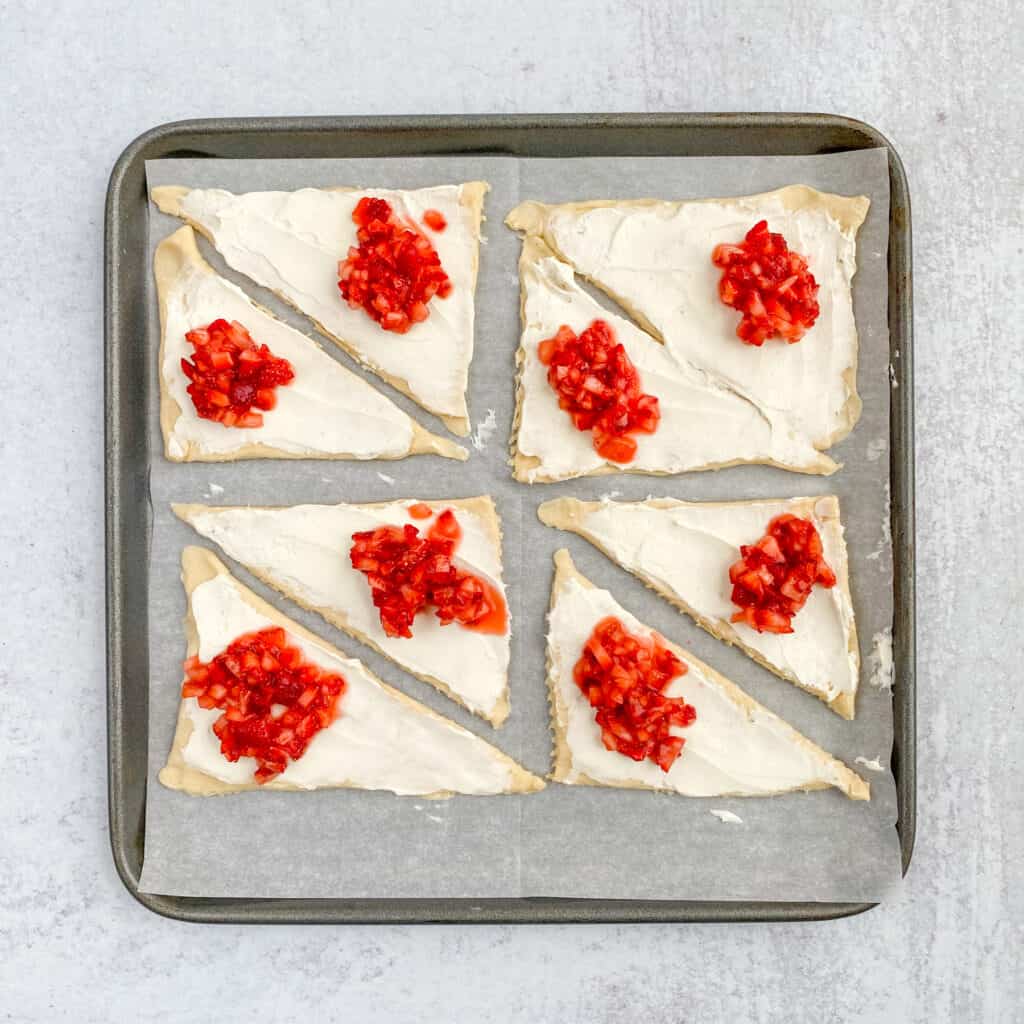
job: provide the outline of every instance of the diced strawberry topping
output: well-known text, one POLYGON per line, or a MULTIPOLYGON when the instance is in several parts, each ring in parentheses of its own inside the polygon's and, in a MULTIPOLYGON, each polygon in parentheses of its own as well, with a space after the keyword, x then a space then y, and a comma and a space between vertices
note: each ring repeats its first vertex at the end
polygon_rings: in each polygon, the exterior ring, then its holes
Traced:
POLYGON ((666 773, 681 753, 685 739, 670 730, 685 727, 696 721, 696 709, 682 699, 666 697, 663 692, 671 681, 684 675, 689 668, 654 636, 642 637, 629 633, 618 618, 608 616, 595 626, 574 669, 574 679, 591 706, 596 709, 595 719, 600 727, 604 746, 639 762, 648 757, 666 773))
POLYGON ((289 360, 275 356, 265 344, 257 345, 241 322, 217 319, 205 327, 191 330, 184 336, 195 347, 192 361, 182 358, 180 367, 190 382, 187 389, 198 415, 202 418, 216 421, 226 426, 253 428, 263 426, 263 415, 252 408, 264 411, 274 408, 276 401, 275 387, 288 384, 295 376, 289 360))
POLYGON ((433 514, 432 509, 427 505, 423 503, 418 503, 409 507, 408 513, 411 518, 419 520, 430 518, 433 514))
POLYGON ((633 459, 637 446, 633 433, 655 433, 660 417, 658 398, 642 392, 639 374, 622 345, 617 342, 609 324, 603 320, 595 320, 578 336, 566 325, 561 326, 555 336, 540 342, 538 349, 539 360, 548 367, 547 380, 557 394, 560 408, 568 412, 577 428, 582 431, 592 430, 594 448, 604 459, 625 464, 633 459))
POLYGON ((428 534, 428 538, 433 541, 444 542, 449 542, 457 546, 462 537, 462 529, 453 511, 448 509, 440 514, 432 525, 428 534))
POLYGON ((829 589, 836 584, 836 576, 823 557, 822 540, 813 522, 790 514, 782 514, 772 520, 765 535, 756 544, 740 546, 741 558, 729 569, 729 577, 733 587, 731 599, 741 610, 732 615, 732 622, 744 622, 756 631, 784 634, 793 632, 792 619, 805 604, 815 583, 829 589))
POLYGON ((439 211, 435 209, 429 209, 424 212, 423 217, 424 224, 433 231, 439 233, 444 231, 447 226, 447 221, 443 214, 439 211))
MULTIPOLYGON (((366 575, 385 634, 394 637, 411 637, 414 619, 419 612, 431 605, 443 626, 453 622, 480 632, 502 634, 507 630, 507 608, 503 597, 494 585, 457 565, 453 559, 462 533, 453 512, 449 508, 440 514, 425 536, 413 525, 383 527, 353 534, 350 558, 353 567, 366 575)), ((427 506, 415 505, 409 508, 410 515, 427 506)))
POLYGON ((351 217, 357 226, 358 246, 350 247, 347 258, 338 264, 339 290, 351 308, 361 308, 385 330, 403 334, 415 323, 425 320, 429 316, 428 304, 435 295, 444 300, 451 292, 453 285, 441 265, 438 254, 424 234, 413 224, 399 221, 388 201, 378 198, 363 197, 356 205, 351 217))
POLYGON ((196 699, 201 707, 224 711, 212 726, 221 743, 221 753, 232 763, 242 757, 254 757, 258 763, 254 779, 262 785, 286 769, 288 761, 301 758, 315 734, 330 725, 339 714, 338 705, 347 685, 343 675, 328 672, 305 660, 300 648, 289 644, 284 628, 272 627, 240 636, 207 664, 194 655, 183 664, 186 675, 181 696, 196 699))
POLYGON ((743 314, 735 333, 747 344, 759 347, 770 338, 782 338, 791 344, 799 341, 815 322, 820 312, 817 297, 819 287, 803 256, 790 250, 783 235, 769 231, 766 220, 761 220, 750 229, 741 244, 720 244, 713 251, 712 262, 723 271, 718 290, 722 302, 743 314))

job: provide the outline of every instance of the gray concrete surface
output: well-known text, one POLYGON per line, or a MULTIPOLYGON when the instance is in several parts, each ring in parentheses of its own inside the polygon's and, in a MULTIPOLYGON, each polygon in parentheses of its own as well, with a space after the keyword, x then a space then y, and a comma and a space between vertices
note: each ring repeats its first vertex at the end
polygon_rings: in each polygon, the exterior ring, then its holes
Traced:
POLYGON ((1024 494, 1022 298, 1020 7, 1015 4, 877 2, 855 5, 580 2, 309 4, 262 2, 184 5, 138 0, 116 5, 0 3, 0 211, 3 227, 0 565, 5 599, 0 654, 0 1020, 41 1022, 262 1020, 497 1021, 1011 1021, 1024 1019, 1024 993, 1017 955, 1021 939, 1022 753, 1019 688, 1024 680, 1024 561, 1017 506, 1024 494), (916 261, 920 639, 920 828, 911 874, 889 903, 857 919, 803 926, 740 927, 212 928, 159 920, 130 900, 114 873, 106 840, 101 423, 102 212, 107 173, 125 143, 152 124, 198 115, 613 110, 755 110, 830 110, 865 119, 885 131, 904 155, 913 194, 916 261))

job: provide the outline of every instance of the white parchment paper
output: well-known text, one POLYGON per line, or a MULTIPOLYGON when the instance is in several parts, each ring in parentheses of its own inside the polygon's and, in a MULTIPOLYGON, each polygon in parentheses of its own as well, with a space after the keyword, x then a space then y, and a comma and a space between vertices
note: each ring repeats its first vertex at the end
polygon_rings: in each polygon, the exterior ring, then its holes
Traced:
MULTIPOLYGON (((857 757, 887 765, 892 743, 891 693, 871 683, 875 643, 885 638, 892 622, 892 567, 889 529, 889 394, 887 284, 888 169, 884 150, 810 157, 539 159, 464 156, 362 160, 163 160, 147 164, 148 186, 172 184, 245 190, 338 185, 407 188, 475 179, 490 181, 477 299, 476 349, 471 371, 470 408, 476 432, 468 464, 421 456, 397 462, 262 461, 177 465, 163 459, 157 412, 158 319, 152 282, 147 348, 153 524, 150 564, 150 737, 143 891, 175 895, 235 897, 575 897, 628 899, 879 900, 900 876, 894 779, 855 763, 857 757), (270 504, 459 497, 483 493, 495 497, 505 533, 505 566, 514 628, 510 719, 496 731, 381 657, 264 587, 226 558, 235 575, 288 614, 365 663, 382 678, 499 746, 539 775, 549 771, 551 746, 545 684, 545 618, 555 549, 568 546, 580 570, 644 621, 714 666, 815 741, 862 773, 872 786, 871 803, 853 803, 834 790, 764 799, 687 799, 664 794, 556 785, 530 796, 460 797, 438 802, 373 792, 249 793, 205 800, 166 790, 155 778, 169 751, 179 702, 185 600, 178 573, 182 547, 203 541, 169 512, 170 501, 270 504), (831 452, 846 465, 832 478, 804 476, 766 467, 744 467, 672 478, 622 475, 531 487, 513 482, 507 461, 519 327, 518 240, 501 222, 509 209, 526 197, 551 202, 614 197, 691 198, 748 194, 794 183, 872 198, 871 210, 859 236, 854 298, 860 341, 859 388, 865 407, 852 435, 831 452), (856 721, 850 723, 704 632, 579 538, 547 529, 535 517, 540 502, 566 493, 590 500, 610 493, 625 500, 657 496, 715 500, 834 493, 842 500, 863 666, 856 721), (737 814, 742 822, 724 821, 711 810, 737 814)), ((274 296, 229 270, 211 245, 199 240, 208 262, 285 320, 312 333, 308 323, 274 296)), ((180 224, 150 207, 149 261, 157 243, 180 224)), ((415 405, 363 374, 434 431, 444 429, 415 405)), ((362 373, 341 351, 324 340, 325 351, 362 373)))

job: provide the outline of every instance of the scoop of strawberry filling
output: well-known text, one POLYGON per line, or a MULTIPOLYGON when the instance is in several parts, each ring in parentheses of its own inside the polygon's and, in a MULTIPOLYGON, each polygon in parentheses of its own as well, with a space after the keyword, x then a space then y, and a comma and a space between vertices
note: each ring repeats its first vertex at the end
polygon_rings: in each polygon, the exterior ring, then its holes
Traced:
MULTIPOLYGON (((357 246, 350 247, 347 257, 338 265, 339 291, 350 307, 361 308, 386 331, 404 334, 416 323, 428 319, 428 304, 435 295, 444 300, 451 292, 453 287, 432 244, 414 223, 399 221, 387 200, 364 196, 356 205, 351 217, 357 226, 357 246)), ((436 211, 427 211, 442 218, 429 217, 428 225, 434 230, 443 230, 443 217, 436 211)))
POLYGON ((555 336, 540 342, 538 349, 539 360, 548 367, 547 380, 558 396, 559 406, 570 415, 577 430, 592 431, 594 448, 606 460, 623 463, 631 461, 638 448, 633 433, 655 433, 660 417, 658 398, 642 392, 639 374, 622 345, 616 341, 612 328, 605 320, 595 320, 578 336, 566 325, 561 326, 555 336))
MULTIPOLYGON (((456 564, 454 557, 462 533, 453 512, 449 508, 441 513, 425 535, 414 525, 388 526, 352 534, 351 565, 366 576, 382 627, 388 636, 411 638, 413 622, 419 612, 431 606, 443 626, 454 622, 480 632, 502 634, 507 626, 507 607, 501 594, 494 585, 456 564)), ((433 514, 427 505, 410 506, 410 516, 421 520, 433 514)))
POLYGON ((288 644, 285 629, 274 627, 240 636, 208 663, 193 655, 184 664, 186 678, 182 687, 182 697, 196 699, 200 707, 224 711, 212 726, 220 741, 222 753, 231 763, 248 756, 257 760, 255 780, 262 785, 285 770, 288 761, 301 759, 314 735, 334 722, 347 683, 341 674, 330 673, 307 661, 298 647, 288 644))
POLYGON ((182 358, 180 367, 190 382, 187 391, 199 416, 229 426, 248 428, 260 427, 263 423, 262 411, 273 409, 276 403, 276 387, 292 382, 294 371, 288 360, 275 356, 265 344, 257 344, 240 322, 217 319, 205 327, 186 332, 185 338, 194 346, 192 361, 182 358))
POLYGON ((712 262, 722 270, 718 291, 722 302, 743 314, 735 332, 747 345, 760 346, 770 338, 782 338, 791 344, 799 341, 816 321, 820 311, 817 299, 818 285, 803 256, 790 250, 784 236, 769 231, 766 220, 762 220, 753 226, 740 244, 720 244, 713 251, 712 262))
POLYGON ((671 681, 684 675, 689 668, 654 636, 642 637, 630 633, 616 617, 607 617, 595 626, 574 669, 574 680, 594 710, 604 746, 637 761, 649 759, 667 773, 681 753, 686 739, 671 730, 691 725, 696 719, 696 710, 682 699, 666 697, 663 692, 671 681))
POLYGON ((740 546, 741 558, 730 567, 729 578, 733 586, 731 600, 741 609, 732 615, 732 622, 744 622, 756 631, 782 634, 793 633, 792 619, 805 604, 815 584, 830 588, 836 584, 836 576, 823 557, 823 544, 814 523, 790 514, 782 514, 771 521, 765 534, 756 544, 740 546))

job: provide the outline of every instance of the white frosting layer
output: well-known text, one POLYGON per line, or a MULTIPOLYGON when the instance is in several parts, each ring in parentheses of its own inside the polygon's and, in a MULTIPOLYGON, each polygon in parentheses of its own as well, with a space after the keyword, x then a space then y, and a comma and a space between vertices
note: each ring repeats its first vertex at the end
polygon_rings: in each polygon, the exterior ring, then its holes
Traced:
MULTIPOLYGON (((387 691, 353 658, 340 658, 327 649, 289 633, 289 641, 299 647, 307 659, 325 670, 342 674, 348 684, 340 702, 340 717, 314 737, 301 759, 291 762, 278 779, 304 789, 344 784, 366 789, 385 789, 400 794, 424 795, 446 791, 473 794, 494 794, 508 790, 512 772, 489 745, 456 724, 411 706, 387 691)), ((217 576, 199 585, 192 594, 191 605, 199 636, 199 658, 208 662, 241 634, 277 625, 244 600, 236 587, 226 576, 217 576)), ((221 711, 201 708, 193 697, 185 700, 186 711, 194 727, 183 753, 185 763, 225 783, 244 784, 253 782, 256 762, 252 757, 230 762, 224 757, 212 728, 221 711)))
POLYGON ((586 587, 572 578, 558 592, 556 604, 549 616, 549 646, 555 683, 567 713, 566 738, 573 759, 568 781, 577 781, 582 776, 609 785, 633 782, 690 796, 765 795, 820 783, 839 785, 838 765, 806 745, 791 727, 759 705, 750 710, 742 706, 691 661, 687 674, 671 682, 665 692, 670 697, 682 697, 697 710, 696 722, 684 728, 672 727, 673 733, 687 739, 683 751, 667 773, 650 761, 637 762, 604 747, 593 711, 573 679, 573 669, 594 626, 606 616, 616 616, 630 632, 648 637, 653 632, 624 610, 607 591, 586 587))
POLYGON ((609 313, 575 283, 571 267, 552 257, 543 258, 523 268, 525 325, 523 331, 522 404, 517 446, 520 453, 541 460, 530 476, 563 478, 583 474, 607 465, 641 471, 680 472, 734 461, 770 461, 808 470, 821 465, 824 459, 807 439, 795 431, 785 415, 769 407, 760 407, 693 366, 671 348, 663 345, 625 319, 609 313), (658 397, 661 419, 654 435, 636 434, 637 454, 628 466, 606 462, 595 450, 591 433, 576 429, 567 413, 559 408, 557 396, 546 379, 547 370, 538 357, 538 345, 565 324, 579 334, 596 318, 607 320, 640 373, 643 390, 658 397))
MULTIPOLYGON (((661 509, 643 504, 608 502, 581 516, 581 530, 624 567, 672 594, 701 616, 733 630, 744 647, 757 652, 775 668, 830 701, 843 692, 856 693, 859 673, 859 653, 849 645, 855 615, 843 586, 814 587, 804 607, 795 615, 792 634, 759 633, 743 623, 729 623, 736 608, 731 601, 730 567, 739 557, 739 545, 754 543, 762 537, 771 519, 792 509, 789 501, 764 501, 751 503, 719 504, 683 504, 661 509)), ((824 521, 816 515, 811 517, 821 536, 826 560, 836 573, 847 563, 841 524, 836 519, 824 521)))
POLYGON ((850 285, 856 269, 856 239, 822 208, 787 210, 778 195, 727 200, 605 207, 578 212, 558 206, 549 211, 546 228, 556 245, 577 270, 643 314, 680 360, 689 362, 754 402, 767 415, 783 415, 806 441, 826 448, 833 433, 846 427, 845 409, 852 387, 843 374, 856 366, 857 342, 850 285), (766 219, 770 230, 782 233, 790 247, 805 257, 819 285, 820 317, 799 343, 771 340, 759 348, 745 344, 734 334, 741 315, 721 302, 717 291, 721 271, 711 263, 711 254, 718 243, 738 243, 759 219, 766 219))
POLYGON ((295 453, 344 453, 363 459, 406 454, 413 440, 413 422, 397 406, 321 350, 299 332, 259 309, 239 288, 219 276, 186 264, 166 295, 166 318, 162 374, 167 390, 181 410, 167 443, 171 455, 182 456, 190 443, 204 453, 226 454, 256 443, 295 453), (276 388, 276 408, 263 413, 264 421, 260 428, 233 428, 199 417, 186 390, 189 382, 180 367, 181 358, 191 358, 195 350, 185 337, 187 332, 220 318, 240 321, 256 341, 290 362, 296 375, 290 384, 276 388))
POLYGON ((475 218, 460 202, 462 186, 449 185, 410 191, 339 191, 304 189, 292 192, 254 192, 237 195, 216 188, 189 191, 181 200, 182 215, 206 230, 229 265, 278 294, 352 348, 368 367, 407 382, 412 396, 432 412, 455 417, 466 417, 465 393, 473 343, 475 257, 478 245, 475 218), (454 287, 447 299, 432 298, 429 317, 402 335, 385 331, 360 308, 351 309, 338 290, 338 264, 358 241, 351 215, 357 201, 368 194, 389 201, 399 219, 409 218, 422 227, 424 211, 437 208, 448 222, 444 232, 426 231, 454 287))
MULTIPOLYGON (((414 674, 442 681, 472 710, 485 715, 490 714, 505 691, 510 647, 509 635, 489 635, 453 623, 443 627, 431 610, 417 615, 410 638, 390 638, 383 630, 365 575, 350 566, 351 534, 385 525, 414 525, 424 530, 433 520, 412 520, 406 509, 415 502, 408 500, 378 506, 340 505, 305 505, 274 509, 244 508, 210 508, 189 519, 198 532, 218 544, 229 556, 295 596, 305 605, 344 617, 351 629, 369 638, 383 653, 414 674)), ((455 516, 464 533, 456 555, 457 561, 492 582, 503 595, 500 549, 493 540, 487 524, 477 515, 455 507, 455 516)), ((441 511, 444 503, 432 503, 441 511)))

